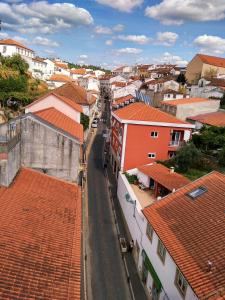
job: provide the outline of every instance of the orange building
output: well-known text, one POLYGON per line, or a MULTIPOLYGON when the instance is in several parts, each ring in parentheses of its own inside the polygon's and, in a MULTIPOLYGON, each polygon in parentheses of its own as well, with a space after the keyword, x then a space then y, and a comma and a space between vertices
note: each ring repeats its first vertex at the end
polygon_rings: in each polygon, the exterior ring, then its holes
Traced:
POLYGON ((143 103, 137 102, 116 111, 112 112, 111 126, 110 157, 114 172, 117 174, 119 170, 123 171, 135 168, 138 166, 148 164, 158 160, 166 160, 174 156, 178 148, 184 143, 190 139, 191 135, 191 130, 194 126, 157 109, 143 103))

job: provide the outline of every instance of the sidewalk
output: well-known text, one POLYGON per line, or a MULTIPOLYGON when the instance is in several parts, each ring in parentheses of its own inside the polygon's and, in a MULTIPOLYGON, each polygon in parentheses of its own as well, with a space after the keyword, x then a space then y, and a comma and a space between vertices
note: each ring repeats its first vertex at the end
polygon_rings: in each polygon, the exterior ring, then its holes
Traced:
MULTIPOLYGON (((121 236, 125 237, 128 242, 131 239, 127 231, 126 226, 124 222, 124 220, 118 198, 117 197, 117 182, 115 177, 112 171, 112 167, 109 163, 107 167, 107 172, 111 191, 112 199, 113 197, 113 202, 117 218, 117 221, 119 229, 121 236)), ((146 292, 145 294, 144 288, 140 280, 135 262, 132 254, 130 253, 125 253, 124 255, 130 277, 130 282, 133 289, 134 298, 137 300, 143 300, 147 299, 146 292)))

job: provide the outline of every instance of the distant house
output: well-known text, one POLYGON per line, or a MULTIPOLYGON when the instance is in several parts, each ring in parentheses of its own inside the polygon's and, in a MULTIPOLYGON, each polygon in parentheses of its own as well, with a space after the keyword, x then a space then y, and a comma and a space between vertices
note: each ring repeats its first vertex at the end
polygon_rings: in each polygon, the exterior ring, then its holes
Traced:
POLYGON ((182 99, 173 100, 165 101, 161 102, 161 110, 170 114, 177 117, 178 119, 182 120, 186 120, 188 117, 206 113, 214 112, 218 111, 220 105, 220 101, 218 100, 211 100, 204 98, 184 98, 182 99))
POLYGON ((200 78, 204 77, 218 77, 222 75, 225 75, 225 58, 223 58, 212 56, 202 54, 198 54, 188 63, 187 68, 185 76, 189 83, 197 83, 200 78))
POLYGON ((132 95, 128 95, 126 96, 113 99, 113 102, 111 102, 111 109, 117 109, 125 106, 131 103, 135 102, 135 97, 132 95))
POLYGON ((218 99, 222 98, 225 92, 225 79, 219 78, 208 78, 210 79, 205 78, 201 78, 198 82, 198 84, 196 85, 192 85, 191 87, 190 96, 192 97, 196 97, 211 98, 218 99))
POLYGON ((15 54, 19 54, 23 58, 30 64, 35 55, 34 51, 21 43, 15 40, 11 39, 3 39, 1 40, 0 41, 0 51, 1 55, 6 56, 11 56, 15 54))
POLYGON ((56 74, 52 74, 50 78, 46 80, 48 85, 50 89, 53 89, 59 87, 63 85, 67 82, 71 82, 73 81, 72 78, 66 75, 56 74))
POLYGON ((137 102, 112 112, 111 125, 110 157, 114 172, 118 175, 119 171, 129 170, 138 166, 151 163, 157 160, 166 160, 174 156, 174 155, 181 145, 189 140, 191 135, 191 129, 195 127, 168 114, 141 102, 137 102))
POLYGON ((207 126, 225 127, 225 110, 220 110, 215 112, 197 115, 188 117, 187 120, 188 121, 191 123, 195 124, 195 128, 198 129, 202 128, 204 125, 207 126))
POLYGON ((82 68, 78 69, 73 68, 70 70, 71 76, 72 78, 76 80, 81 77, 85 75, 86 73, 86 69, 82 68))
POLYGON ((4 249, 4 256, 2 251, 0 263, 1 273, 1 298, 16 299, 44 299, 47 297, 50 299, 81 299, 81 234, 82 206, 81 193, 80 189, 77 185, 66 182, 27 168, 22 168, 17 174, 13 182, 8 188, 0 186, 0 231, 5 233, 1 235, 1 244, 4 249))

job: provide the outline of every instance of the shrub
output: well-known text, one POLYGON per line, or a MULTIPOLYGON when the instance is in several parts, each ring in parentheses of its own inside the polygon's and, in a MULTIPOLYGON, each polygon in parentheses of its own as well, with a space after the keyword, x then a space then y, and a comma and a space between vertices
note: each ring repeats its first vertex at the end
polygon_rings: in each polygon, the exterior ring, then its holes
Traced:
POLYGON ((90 121, 88 116, 82 113, 81 112, 80 122, 83 126, 85 131, 87 129, 89 128, 89 121, 90 121))

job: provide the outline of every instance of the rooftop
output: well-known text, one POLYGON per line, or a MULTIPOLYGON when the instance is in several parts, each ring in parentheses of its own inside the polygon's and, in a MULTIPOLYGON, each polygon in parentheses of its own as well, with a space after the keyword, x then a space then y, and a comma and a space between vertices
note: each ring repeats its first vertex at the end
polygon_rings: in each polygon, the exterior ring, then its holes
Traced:
POLYGON ((0 44, 5 45, 11 45, 19 47, 30 51, 34 52, 33 50, 27 47, 21 43, 15 40, 11 39, 2 39, 1 41, 0 39, 0 44))
POLYGON ((221 67, 225 68, 225 58, 218 57, 212 56, 201 54, 197 54, 197 55, 201 60, 204 63, 215 66, 220 67, 221 67))
POLYGON ((77 111, 81 113, 83 112, 83 110, 82 106, 76 103, 70 99, 57 94, 53 92, 51 92, 39 98, 28 105, 25 107, 29 107, 43 100, 49 96, 52 95, 56 97, 67 104, 68 105, 77 111))
POLYGON ((72 69, 71 72, 73 74, 81 75, 85 75, 86 73, 86 69, 82 68, 80 69, 72 69))
POLYGON ((197 115, 198 116, 189 117, 187 118, 192 120, 201 122, 201 123, 213 126, 221 127, 225 127, 225 111, 219 111, 215 112, 203 114, 197 115))
POLYGON ((63 130, 71 135, 77 139, 81 142, 83 142, 83 126, 59 111, 52 107, 45 109, 32 113, 35 115, 55 126, 55 127, 63 130))
POLYGON ((1 205, 0 222, 0 276, 1 280, 0 291, 0 299, 55 299, 59 300, 70 299, 80 299, 81 287, 81 192, 78 186, 49 176, 30 169, 22 168, 9 188, 0 187, 0 201, 1 205))
POLYGON ((133 97, 135 96, 133 96, 129 94, 129 95, 117 98, 114 99, 114 103, 112 104, 117 105, 121 103, 125 103, 123 102, 128 101, 135 98, 133 97))
POLYGON ((164 165, 156 163, 154 163, 150 165, 146 165, 138 167, 138 170, 144 174, 152 178, 152 179, 168 189, 170 191, 176 190, 189 183, 190 182, 187 178, 182 175, 175 172, 171 172, 171 170, 164 166, 164 165))
POLYGON ((58 74, 54 74, 47 80, 49 81, 64 82, 71 82, 72 80, 72 78, 68 77, 70 76, 58 74))
POLYGON ((221 290, 225 292, 224 288, 225 278, 225 253, 224 249, 225 241, 225 224, 224 220, 225 202, 225 175, 214 171, 183 187, 143 210, 145 216, 154 229, 168 251, 199 299, 207 299, 221 290), (202 186, 206 191, 194 199, 187 194, 202 186), (210 272, 208 270, 208 261, 212 262, 212 268, 210 272))
MULTIPOLYGON (((156 108, 154 108, 142 102, 137 102, 132 104, 131 104, 112 113, 115 117, 119 118, 119 119, 127 121, 127 120, 132 121, 157 122, 158 123, 171 123, 183 125, 187 125, 189 124, 176 118, 156 108)), ((191 126, 190 129, 193 125, 189 125, 191 126)))
POLYGON ((86 90, 82 87, 73 83, 74 82, 69 82, 65 84, 54 90, 54 94, 55 93, 58 95, 64 96, 64 97, 68 98, 74 102, 81 105, 88 105, 88 106, 94 103, 94 101, 92 100, 88 100, 86 90))
POLYGON ((180 98, 182 99, 173 100, 169 100, 165 101, 167 102, 163 101, 163 104, 168 105, 175 106, 188 104, 192 104, 204 102, 214 101, 216 100, 212 100, 204 98, 180 98))
POLYGON ((156 199, 154 195, 152 190, 141 190, 137 185, 131 184, 130 184, 132 189, 138 200, 142 208, 143 209, 148 206, 152 204, 156 201, 156 199))

